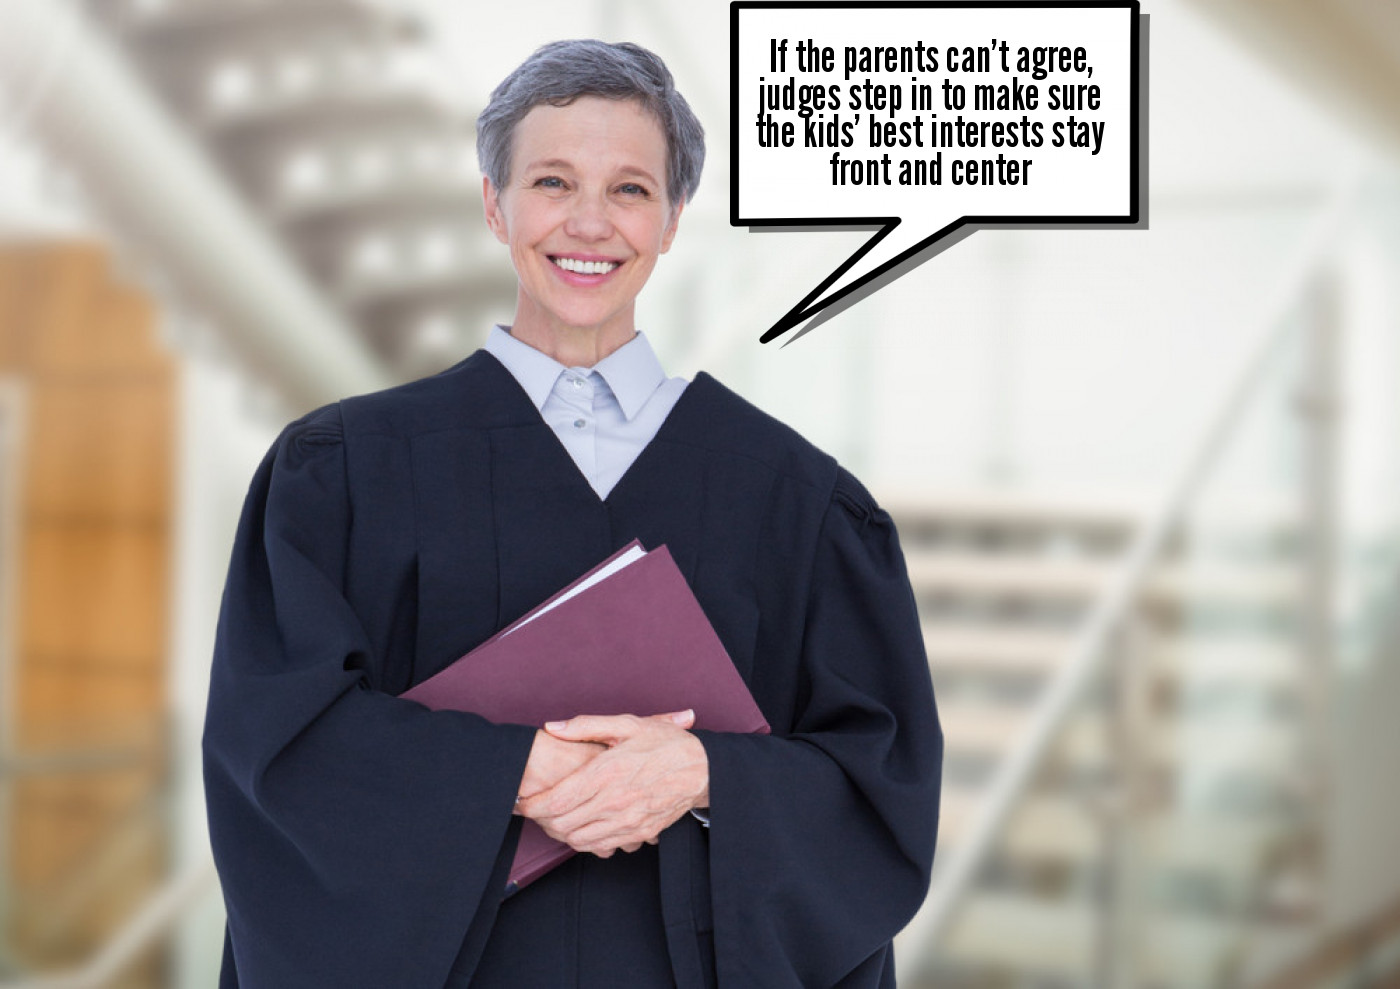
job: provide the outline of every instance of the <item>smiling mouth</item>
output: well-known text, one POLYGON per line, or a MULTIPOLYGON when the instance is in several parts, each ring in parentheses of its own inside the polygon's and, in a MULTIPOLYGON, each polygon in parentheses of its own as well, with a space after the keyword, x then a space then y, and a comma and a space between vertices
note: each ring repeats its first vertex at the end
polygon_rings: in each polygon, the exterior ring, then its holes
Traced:
POLYGON ((619 266, 621 262, 609 261, 586 261, 565 257, 550 257, 551 262, 562 269, 576 274, 595 275, 607 274, 619 266))

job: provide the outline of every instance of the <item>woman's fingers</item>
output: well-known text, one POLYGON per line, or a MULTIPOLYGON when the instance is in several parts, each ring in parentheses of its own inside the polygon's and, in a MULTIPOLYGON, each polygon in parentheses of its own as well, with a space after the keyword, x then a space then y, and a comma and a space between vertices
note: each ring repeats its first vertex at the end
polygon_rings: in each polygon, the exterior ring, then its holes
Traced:
POLYGON ((558 738, 573 741, 588 741, 614 745, 628 738, 634 737, 647 721, 660 721, 686 729, 693 726, 695 718, 693 710, 688 709, 683 711, 663 713, 644 718, 633 715, 602 716, 598 715, 580 715, 567 720, 547 723, 544 727, 548 733, 558 738))
POLYGON ((687 730, 693 727, 695 722, 695 713, 693 709, 687 709, 682 711, 665 713, 653 715, 652 719, 667 721, 687 730))
MULTIPOLYGON (((597 854, 657 840, 658 834, 691 808, 708 805, 708 765, 703 746, 695 736, 680 727, 672 715, 664 718, 633 719, 626 727, 627 736, 547 791, 522 800, 518 812, 537 821, 549 835, 579 850, 597 854)), ((581 731, 601 727, 595 723, 580 727, 581 731)))
POLYGON ((587 801, 596 793, 596 788, 586 781, 575 778, 576 774, 571 774, 547 789, 519 797, 515 807, 515 813, 536 820, 549 831, 546 824, 574 810, 587 801))
POLYGON ((557 738, 572 741, 589 741, 613 745, 634 734, 643 719, 630 715, 605 716, 589 715, 580 715, 565 721, 549 722, 544 727, 545 731, 557 738))
MULTIPOLYGON (((557 738, 544 732, 537 732, 517 792, 523 796, 533 795, 553 787, 585 765, 593 758, 607 749, 603 746, 595 743, 569 741, 557 738)), ((517 802, 516 813, 520 812, 517 802)))

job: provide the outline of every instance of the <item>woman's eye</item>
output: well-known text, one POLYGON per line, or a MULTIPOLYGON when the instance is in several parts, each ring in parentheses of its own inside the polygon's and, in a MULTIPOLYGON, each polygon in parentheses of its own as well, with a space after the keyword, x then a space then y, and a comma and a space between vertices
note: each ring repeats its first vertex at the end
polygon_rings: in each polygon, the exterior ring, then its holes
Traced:
POLYGON ((640 196, 644 197, 649 195, 648 189, 636 183, 625 183, 619 186, 619 192, 625 195, 632 196, 640 196))
POLYGON ((536 180, 535 185, 539 187, 554 189, 561 189, 565 186, 563 182, 560 178, 553 176, 546 176, 536 180))

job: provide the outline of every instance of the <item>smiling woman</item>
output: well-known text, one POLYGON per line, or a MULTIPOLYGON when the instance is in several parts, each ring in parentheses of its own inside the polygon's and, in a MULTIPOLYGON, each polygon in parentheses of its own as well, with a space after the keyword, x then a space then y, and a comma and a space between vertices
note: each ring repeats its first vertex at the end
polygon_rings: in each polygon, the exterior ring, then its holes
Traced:
POLYGON ((893 525, 858 482, 833 460, 702 373, 692 381, 666 376, 635 320, 635 300, 673 239, 703 163, 703 133, 659 58, 633 45, 576 40, 542 47, 498 87, 477 125, 487 223, 508 249, 519 283, 514 325, 494 328, 484 348, 441 376, 329 406, 288 427, 253 479, 230 570, 214 660, 204 746, 210 829, 229 914, 222 986, 451 987, 884 987, 894 984, 891 938, 916 910, 927 886, 936 828, 942 745, 917 617, 893 525), (724 734, 695 727, 690 712, 579 712, 548 726, 491 723, 470 713, 427 710, 401 697, 631 540, 668 548, 770 725, 772 735, 724 734), (504 896, 523 817, 581 853, 518 892, 504 896))
POLYGON ((509 249, 520 282, 512 335, 566 365, 591 366, 633 338, 635 299, 675 235, 683 203, 670 201, 666 189, 666 141, 656 118, 636 101, 586 96, 566 106, 536 105, 515 128, 510 176, 499 189, 488 176, 483 182, 488 226, 509 249))

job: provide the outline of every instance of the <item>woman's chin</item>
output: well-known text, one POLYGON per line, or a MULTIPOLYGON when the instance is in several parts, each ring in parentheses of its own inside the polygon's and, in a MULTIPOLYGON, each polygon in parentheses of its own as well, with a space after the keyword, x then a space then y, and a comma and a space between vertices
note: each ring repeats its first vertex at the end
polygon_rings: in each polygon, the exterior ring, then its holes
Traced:
POLYGON ((526 316, 518 312, 511 330, 513 336, 569 366, 590 366, 631 340, 636 333, 631 311, 625 314, 609 314, 611 318, 593 317, 577 313, 567 314, 555 313, 526 316))

